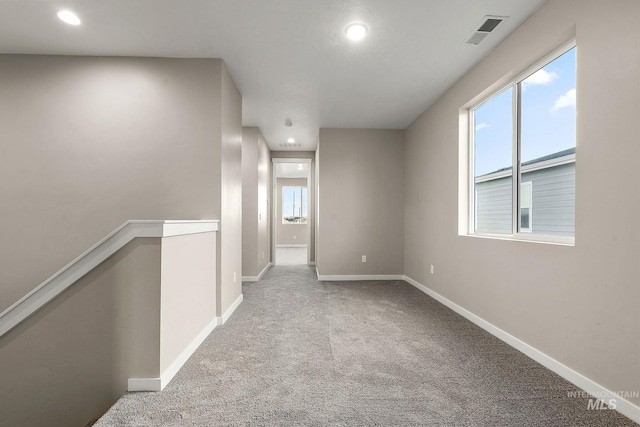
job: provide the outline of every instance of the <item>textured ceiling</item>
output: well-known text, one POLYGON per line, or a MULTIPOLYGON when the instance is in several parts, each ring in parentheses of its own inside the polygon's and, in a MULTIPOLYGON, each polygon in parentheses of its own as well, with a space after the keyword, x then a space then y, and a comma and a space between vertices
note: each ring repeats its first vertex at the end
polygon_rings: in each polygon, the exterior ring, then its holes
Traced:
POLYGON ((272 149, 280 149, 289 137, 295 138, 300 150, 315 150, 319 127, 405 128, 449 87, 539 7, 545 0, 173 0, 0 0, 0 53, 11 53, 219 58, 224 59, 243 97, 243 126, 258 126, 272 149), (485 15, 509 16, 479 47, 462 43, 481 23, 485 15), (369 35, 362 41, 353 44, 344 37, 344 26, 353 21, 364 21, 369 27, 369 35), (54 16, 62 8, 74 10, 84 22, 78 27, 66 26, 54 16), (284 127, 286 118, 294 122, 292 127, 284 127))

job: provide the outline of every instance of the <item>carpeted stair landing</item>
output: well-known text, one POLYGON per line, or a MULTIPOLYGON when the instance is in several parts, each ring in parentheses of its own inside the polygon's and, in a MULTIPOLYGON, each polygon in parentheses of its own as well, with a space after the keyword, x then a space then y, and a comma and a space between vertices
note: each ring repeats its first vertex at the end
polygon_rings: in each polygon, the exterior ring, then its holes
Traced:
POLYGON ((587 410, 588 399, 566 397, 577 388, 403 281, 339 282, 317 282, 314 270, 306 266, 275 266, 258 283, 244 283, 244 301, 225 325, 217 327, 162 393, 130 393, 124 396, 96 423, 95 427, 118 426, 509 426, 629 426, 637 425, 613 410, 587 410))

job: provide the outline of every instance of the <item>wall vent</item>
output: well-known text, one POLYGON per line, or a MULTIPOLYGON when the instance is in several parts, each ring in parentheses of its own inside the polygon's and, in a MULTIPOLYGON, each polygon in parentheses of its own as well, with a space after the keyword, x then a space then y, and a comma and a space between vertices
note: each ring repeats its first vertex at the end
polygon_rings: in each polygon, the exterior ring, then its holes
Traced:
POLYGON ((466 44, 479 45, 503 20, 507 18, 506 16, 485 16, 478 27, 469 35, 465 41, 466 44))

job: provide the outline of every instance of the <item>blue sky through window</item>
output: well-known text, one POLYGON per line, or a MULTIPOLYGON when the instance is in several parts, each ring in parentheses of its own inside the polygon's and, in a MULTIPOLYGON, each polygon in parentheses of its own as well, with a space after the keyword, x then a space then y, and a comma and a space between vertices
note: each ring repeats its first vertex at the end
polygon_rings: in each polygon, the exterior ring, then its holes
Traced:
POLYGON ((305 187, 284 186, 282 189, 283 203, 283 218, 292 217, 307 217, 307 188, 305 187))
POLYGON ((512 88, 508 88, 485 103, 475 111, 475 134, 474 138, 475 148, 475 176, 483 175, 512 165, 512 147, 513 143, 512 124, 513 120, 512 111, 512 88))
MULTIPOLYGON (((576 97, 576 57, 575 48, 573 48, 521 82, 521 161, 524 162, 566 149, 575 147, 576 135, 575 123, 576 115, 575 105, 576 97)), ((510 88, 495 96, 474 111, 475 177, 511 166, 512 162, 512 89, 510 88)))

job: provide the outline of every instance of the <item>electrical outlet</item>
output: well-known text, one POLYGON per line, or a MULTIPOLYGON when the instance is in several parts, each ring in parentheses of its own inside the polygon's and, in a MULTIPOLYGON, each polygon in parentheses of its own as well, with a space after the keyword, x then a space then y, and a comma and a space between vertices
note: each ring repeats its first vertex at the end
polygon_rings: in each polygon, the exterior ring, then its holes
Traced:
POLYGON ((237 274, 235 271, 233 274, 233 282, 235 283, 237 280, 237 274))
POLYGON ((262 218, 262 214, 260 212, 259 214, 259 220, 263 219, 262 218))
POLYGON ((293 235, 293 238, 294 240, 298 238, 297 237, 296 235, 293 235))
POLYGON ((263 260, 265 257, 265 253, 263 250, 262 255, 263 260))
POLYGON ((367 262, 366 255, 362 255, 362 262, 365 263, 367 262))
POLYGON ((430 273, 433 274, 434 274, 434 265, 430 265, 430 273))

